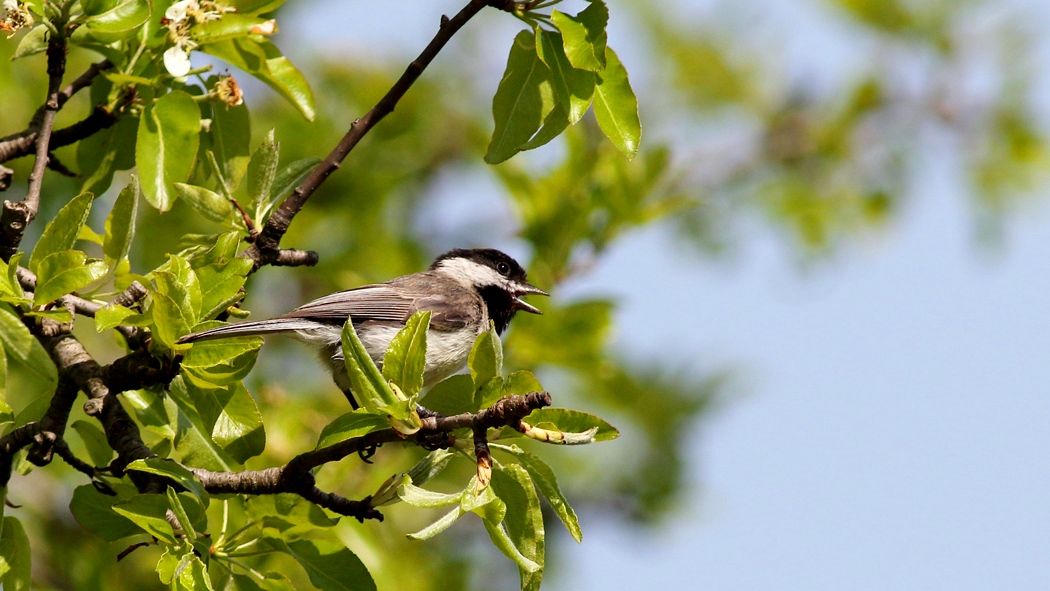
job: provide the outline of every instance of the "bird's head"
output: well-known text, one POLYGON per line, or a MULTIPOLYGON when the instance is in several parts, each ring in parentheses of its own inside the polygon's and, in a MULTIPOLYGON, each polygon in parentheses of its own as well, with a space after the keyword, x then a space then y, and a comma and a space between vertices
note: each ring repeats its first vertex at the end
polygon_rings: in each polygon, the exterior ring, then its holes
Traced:
POLYGON ((510 256, 498 250, 492 249, 454 249, 438 257, 431 266, 431 270, 438 270, 447 274, 461 283, 480 291, 491 289, 497 289, 508 294, 512 310, 520 310, 536 314, 543 313, 538 309, 520 298, 527 295, 539 295, 548 296, 546 292, 528 283, 526 271, 510 256))

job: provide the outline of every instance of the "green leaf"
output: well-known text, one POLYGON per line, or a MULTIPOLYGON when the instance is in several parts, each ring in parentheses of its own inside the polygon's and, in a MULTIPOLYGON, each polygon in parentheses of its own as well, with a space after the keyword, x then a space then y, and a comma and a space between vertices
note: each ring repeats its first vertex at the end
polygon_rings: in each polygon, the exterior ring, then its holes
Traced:
POLYGON ((185 356, 181 365, 182 370, 193 377, 195 382, 201 381, 220 386, 225 386, 243 379, 249 374, 257 359, 258 351, 263 341, 261 337, 251 336, 194 343, 185 356))
POLYGON ((53 392, 57 379, 57 372, 48 354, 32 335, 14 311, 5 304, 0 304, 0 340, 3 344, 7 361, 16 360, 28 371, 47 384, 49 389, 53 392))
POLYGON ((206 188, 182 183, 173 183, 173 187, 177 196, 186 201, 205 218, 211 221, 222 223, 230 220, 234 213, 234 209, 230 201, 225 197, 206 188))
POLYGON ((246 105, 234 106, 217 105, 212 104, 212 121, 210 132, 214 154, 221 167, 222 174, 226 181, 228 189, 231 193, 238 188, 246 172, 250 156, 250 117, 246 105))
POLYGON ((191 379, 186 381, 186 390, 210 439, 237 462, 242 463, 248 459, 262 453, 265 446, 265 434, 261 415, 254 400, 240 381, 235 381, 221 387, 191 379))
POLYGON ((612 48, 607 48, 607 67, 597 75, 597 83, 595 88, 594 105, 595 115, 601 129, 617 148, 621 152, 630 159, 637 153, 642 134, 637 101, 629 82, 627 72, 612 48))
POLYGON ((105 276, 108 270, 106 263, 102 261, 94 261, 87 263, 87 257, 83 252, 70 250, 52 253, 38 265, 38 277, 37 286, 34 296, 34 305, 41 306, 57 299, 62 296, 84 288, 105 276))
POLYGON ((132 30, 140 26, 149 19, 151 12, 151 5, 149 0, 118 0, 107 2, 92 2, 87 4, 93 5, 97 8, 104 8, 101 12, 89 13, 85 6, 85 12, 89 17, 86 22, 87 26, 95 33, 119 33, 132 30))
POLYGON ((257 572, 250 576, 235 573, 231 574, 231 580, 233 587, 227 586, 226 591, 295 591, 295 588, 289 579, 280 573, 274 572, 267 572, 262 574, 262 580, 256 579, 257 572))
POLYGON ((555 102, 550 70, 537 56, 534 35, 528 31, 521 31, 516 37, 509 54, 505 72, 494 96, 492 109, 495 123, 494 131, 484 158, 487 163, 494 164, 505 161, 519 151, 532 137, 550 111, 554 109, 555 102))
POLYGON ((232 13, 223 15, 221 18, 198 24, 191 29, 191 36, 194 41, 202 45, 219 42, 241 37, 245 37, 253 33, 253 29, 267 23, 267 19, 245 14, 232 13))
POLYGON ((497 546, 510 558, 518 564, 522 589, 538 589, 542 578, 544 558, 545 535, 541 507, 530 476, 524 468, 515 464, 503 465, 497 464, 493 472, 491 486, 497 495, 506 505, 507 509, 502 528, 491 527, 486 520, 486 527, 497 546), (505 530, 517 553, 507 551, 504 540, 497 540, 498 530, 505 530))
POLYGON ((277 171, 280 151, 280 144, 274 140, 274 130, 271 129, 259 147, 252 156, 248 168, 247 178, 248 182, 247 187, 256 221, 262 220, 261 210, 269 210, 273 203, 271 192, 277 171))
POLYGON ((169 504, 165 495, 155 494, 138 494, 113 505, 113 510, 131 521, 147 533, 155 537, 161 542, 167 544, 175 544, 176 540, 171 526, 165 518, 166 512, 169 508, 169 504))
POLYGON ((4 572, 0 578, 0 587, 6 591, 31 591, 31 550, 28 538, 19 520, 11 516, 4 516, 3 521, 3 528, 0 537, 0 571, 4 572))
POLYGON ((196 402, 197 396, 191 397, 189 387, 181 374, 171 382, 169 393, 178 413, 177 430, 174 441, 176 450, 181 454, 184 465, 220 471, 235 471, 241 466, 229 453, 213 440, 212 433, 216 424, 205 420, 197 409, 196 402))
MULTIPOLYGON (((489 330, 479 335, 475 341, 468 359, 468 363, 475 388, 479 390, 491 379, 500 375, 502 369, 503 359, 502 344, 499 336, 494 327, 490 326, 489 330)), ((475 400, 480 404, 480 398, 475 400)))
POLYGON ((314 531, 318 528, 329 528, 337 524, 339 520, 328 517, 324 510, 296 494, 288 493, 281 493, 273 495, 262 495, 249 497, 245 504, 245 510, 250 520, 261 522, 264 527, 277 529, 285 539, 291 539, 301 532, 314 531))
POLYGON ((197 323, 202 303, 202 297, 200 284, 195 272, 189 262, 181 256, 169 254, 169 261, 154 271, 152 275, 157 287, 157 293, 169 296, 177 305, 191 328, 197 323))
POLYGON ((407 535, 407 537, 414 540, 425 541, 448 529, 457 520, 465 513, 457 506, 454 509, 423 529, 407 535))
POLYGON ((178 575, 172 580, 172 589, 175 591, 214 591, 207 570, 203 562, 196 556, 192 554, 187 554, 185 561, 180 563, 181 570, 177 568, 178 575))
POLYGON ((116 304, 111 304, 96 311, 95 320, 96 331, 100 333, 106 330, 116 327, 127 318, 136 314, 137 312, 116 304))
POLYGON ((4 347, 0 346, 0 428, 15 421, 13 411, 6 401, 8 369, 6 353, 4 347))
POLYGON ((224 263, 215 263, 197 268, 196 271, 201 284, 202 296, 200 320, 206 320, 213 319, 232 305, 244 297, 244 293, 241 289, 252 266, 252 260, 245 258, 234 258, 224 263))
POLYGON ((376 591, 375 583, 367 569, 358 557, 340 542, 328 539, 310 539, 287 541, 278 538, 268 537, 263 541, 275 550, 288 554, 300 564, 309 576, 311 583, 323 591, 376 591))
POLYGON ((137 420, 148 430, 166 439, 174 440, 177 434, 176 430, 179 426, 179 414, 178 409, 171 397, 161 396, 151 390, 131 390, 121 394, 122 398, 130 404, 137 420))
POLYGON ((133 177, 132 181, 120 192, 105 223, 105 237, 103 243, 103 250, 106 263, 110 269, 114 269, 118 263, 128 255, 134 234, 139 188, 137 177, 133 177))
POLYGON ((83 420, 76 420, 70 425, 77 433, 84 443, 93 464, 98 467, 104 467, 108 465, 112 458, 114 453, 107 441, 105 433, 102 430, 96 423, 83 420))
POLYGON ((24 253, 17 253, 6 263, 0 260, 0 300, 18 307, 26 306, 32 302, 27 298, 23 289, 18 279, 17 274, 19 263, 24 253))
POLYGON ((380 414, 364 409, 357 409, 339 417, 324 427, 320 435, 317 448, 327 447, 348 439, 364 436, 372 432, 390 428, 390 424, 385 414, 380 414))
POLYGON ((81 193, 64 206, 46 226, 30 257, 29 269, 39 275, 39 265, 45 258, 57 252, 73 250, 81 228, 87 220, 94 197, 88 193, 81 193))
MULTIPOLYGON (((362 407, 374 411, 382 407, 391 407, 399 401, 362 344, 354 328, 352 321, 348 319, 343 328, 341 335, 341 344, 344 357, 344 364, 348 373, 352 389, 362 407)), ((400 420, 408 416, 393 415, 400 420)))
POLYGON ((382 375, 389 381, 394 381, 411 400, 422 389, 427 352, 427 336, 431 315, 431 311, 420 311, 412 315, 393 339, 384 355, 382 375))
POLYGON ((595 75, 590 71, 574 68, 564 52, 563 38, 560 33, 536 28, 536 47, 538 56, 550 69, 553 83, 559 104, 567 109, 568 122, 574 124, 582 118, 590 104, 594 93, 595 83, 595 75))
POLYGON ((225 61, 249 73, 268 85, 294 105, 307 120, 312 121, 315 115, 315 110, 313 93, 304 77, 287 58, 283 56, 278 48, 268 41, 257 36, 227 40, 202 46, 201 50, 225 61))
POLYGON ((407 473, 410 478, 410 482, 418 486, 421 486, 443 471, 453 456, 453 452, 449 450, 438 449, 429 453, 414 466, 407 473))
POLYGON ((227 4, 236 8, 238 14, 244 14, 257 15, 268 13, 274 11, 283 4, 286 0, 230 0, 227 4))
POLYGON ((459 505, 464 494, 469 494, 469 489, 453 494, 448 494, 431 491, 421 488, 410 483, 403 483, 398 490, 398 496, 406 503, 412 506, 422 508, 437 508, 455 505, 459 505))
POLYGON ((526 370, 520 370, 508 375, 504 382, 504 395, 514 394, 523 395, 533 392, 539 392, 543 391, 543 387, 532 373, 526 370))
POLYGON ((475 391, 471 375, 457 374, 437 384, 426 394, 426 408, 450 416, 474 411, 474 399, 475 391))
POLYGON ((190 327, 195 324, 193 319, 186 316, 183 310, 175 300, 169 296, 162 293, 154 293, 152 297, 152 304, 151 311, 154 329, 153 336, 169 349, 174 349, 179 338, 190 333, 190 327))
POLYGON ((583 433, 595 427, 599 428, 594 436, 594 441, 604 441, 616 439, 619 435, 619 431, 614 427, 602 419, 592 414, 580 411, 558 408, 545 408, 535 410, 523 420, 529 424, 535 426, 554 429, 566 433, 583 433))
POLYGON ((543 124, 533 137, 520 148, 523 151, 531 150, 542 146, 548 143, 562 133, 569 125, 569 118, 565 107, 559 103, 555 107, 544 119, 543 124))
POLYGON ((577 516, 561 490, 554 472, 550 467, 538 457, 516 446, 507 446, 494 443, 489 443, 493 448, 502 450, 515 456, 519 463, 527 472, 535 486, 545 498, 571 535, 579 543, 582 539, 582 533, 577 516))
POLYGON ((207 504, 209 497, 203 486, 196 478, 191 471, 173 460, 159 457, 157 458, 149 458, 136 460, 127 465, 127 469, 148 473, 168 478, 197 497, 203 504, 207 504))
POLYGON ((553 10, 551 16, 555 25, 562 33, 565 53, 573 67, 594 72, 602 71, 607 65, 606 44, 607 40, 606 27, 608 20, 608 10, 602 0, 595 0, 575 17, 553 10))
POLYGON ((188 515, 177 494, 170 485, 166 490, 166 496, 173 512, 187 539, 192 540, 196 540, 197 536, 196 532, 188 515))
POLYGON ((164 95, 145 111, 139 122, 136 149, 136 162, 142 185, 142 190, 147 200, 161 212, 168 211, 174 200, 173 183, 187 181, 195 163, 200 137, 200 111, 191 96, 184 92, 176 90, 164 95))
POLYGON ((129 169, 135 166, 135 157, 138 123, 137 118, 126 116, 120 119, 112 127, 100 131, 77 143, 76 160, 80 175, 84 178, 81 191, 101 195, 110 187, 115 171, 129 169))
POLYGON ((39 25, 31 30, 23 36, 11 58, 12 61, 17 59, 34 55, 44 52, 48 44, 48 28, 44 25, 39 25))
POLYGON ((82 527, 108 542, 141 533, 139 526, 113 509, 115 502, 129 498, 137 493, 133 486, 117 483, 111 487, 118 493, 117 497, 102 494, 91 485, 84 485, 75 487, 69 507, 72 515, 82 527))

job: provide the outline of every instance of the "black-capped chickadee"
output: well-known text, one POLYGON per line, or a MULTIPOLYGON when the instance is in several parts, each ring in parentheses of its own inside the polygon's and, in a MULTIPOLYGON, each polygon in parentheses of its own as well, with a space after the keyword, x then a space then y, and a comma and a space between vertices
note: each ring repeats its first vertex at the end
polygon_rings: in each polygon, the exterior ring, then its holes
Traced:
POLYGON ((525 270, 511 257, 496 249, 455 249, 439 256, 426 271, 399 277, 381 284, 368 285, 323 296, 277 318, 222 326, 184 336, 177 342, 186 343, 200 340, 282 332, 290 332, 302 340, 320 347, 323 359, 330 365, 335 382, 354 405, 349 378, 344 365, 340 338, 343 325, 350 317, 361 341, 371 358, 380 366, 385 352, 393 338, 415 312, 428 310, 432 312, 428 334, 424 386, 435 384, 461 370, 466 364, 476 337, 488 329, 491 321, 501 336, 518 310, 537 314, 541 311, 520 298, 526 295, 549 295, 527 282, 525 270))

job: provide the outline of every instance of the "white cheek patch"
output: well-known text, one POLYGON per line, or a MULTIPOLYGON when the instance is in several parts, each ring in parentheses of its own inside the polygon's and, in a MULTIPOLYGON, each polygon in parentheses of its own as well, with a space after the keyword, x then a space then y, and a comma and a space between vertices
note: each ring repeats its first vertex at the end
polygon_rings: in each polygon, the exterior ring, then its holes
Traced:
POLYGON ((507 289, 511 286, 507 279, 491 268, 463 258, 452 258, 441 261, 440 266, 448 275, 465 286, 497 286, 507 289))

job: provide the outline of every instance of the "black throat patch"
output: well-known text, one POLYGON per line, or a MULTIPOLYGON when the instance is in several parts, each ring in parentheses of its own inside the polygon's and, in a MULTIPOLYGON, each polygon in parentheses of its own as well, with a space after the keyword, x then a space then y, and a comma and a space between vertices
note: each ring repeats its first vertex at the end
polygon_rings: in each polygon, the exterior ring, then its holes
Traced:
POLYGON ((488 312, 489 318, 493 321, 495 329, 500 336, 507 328, 516 311, 513 307, 513 301, 512 297, 506 290, 493 286, 487 286, 479 289, 478 292, 485 304, 488 312))

